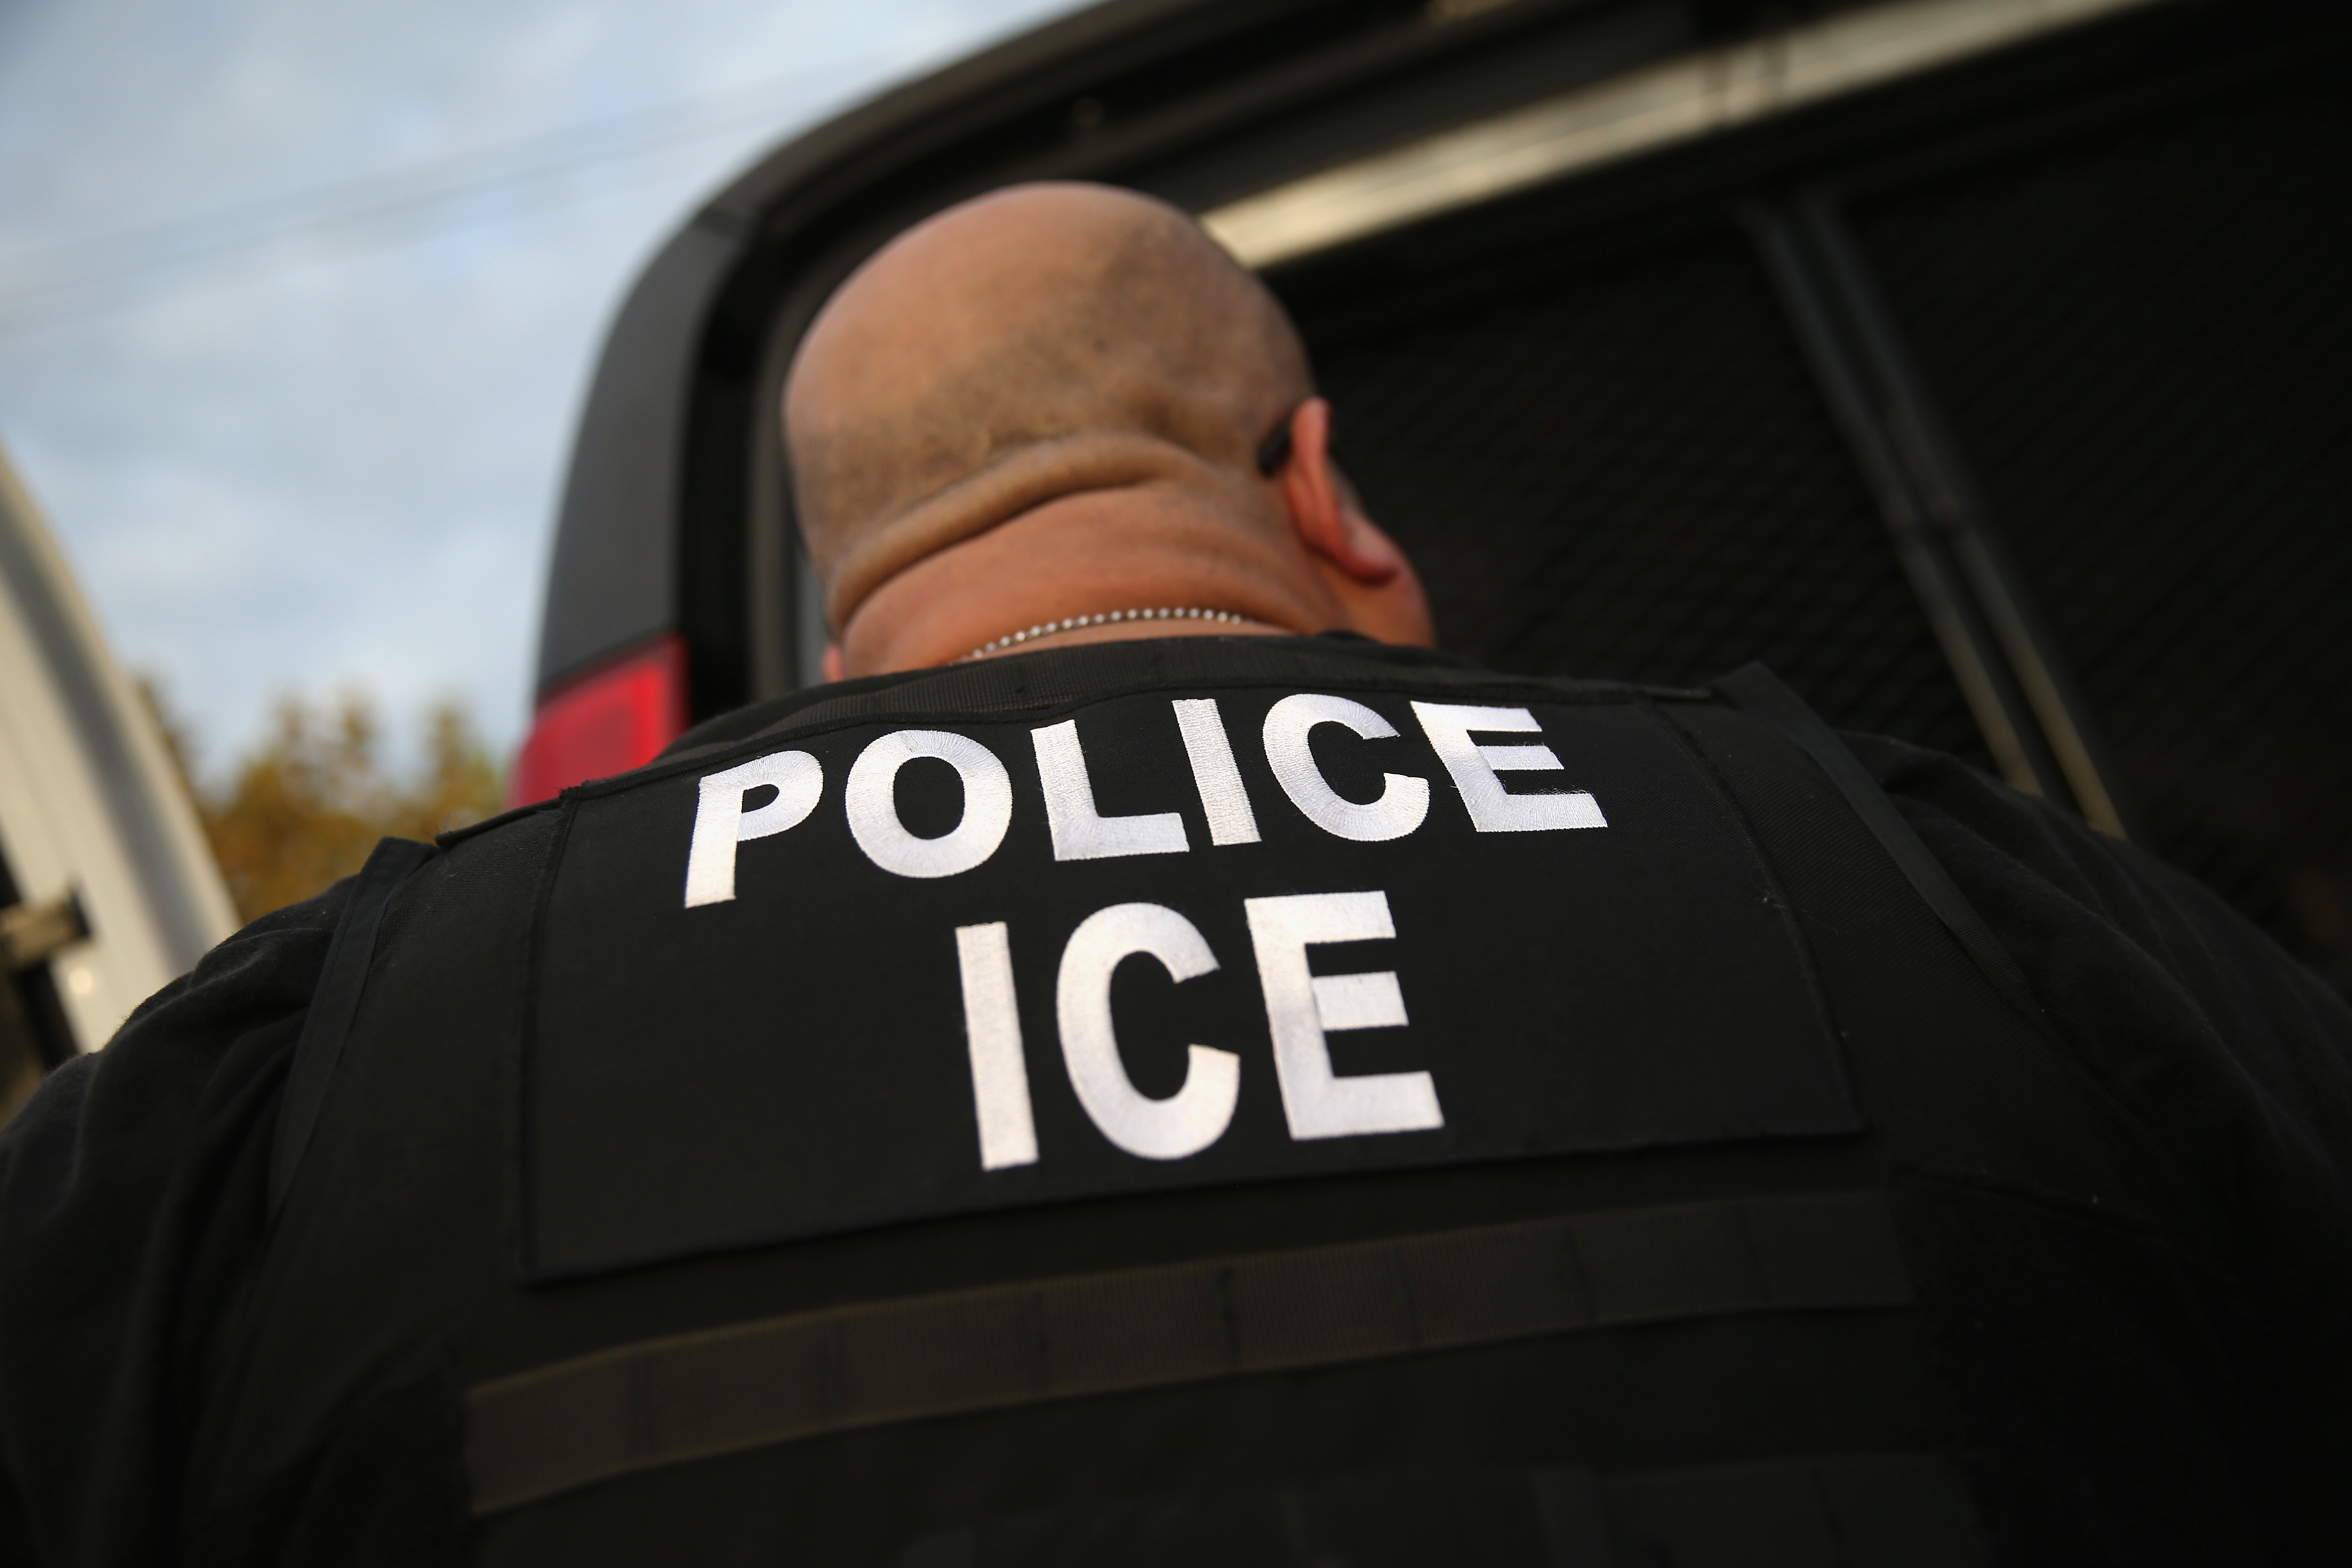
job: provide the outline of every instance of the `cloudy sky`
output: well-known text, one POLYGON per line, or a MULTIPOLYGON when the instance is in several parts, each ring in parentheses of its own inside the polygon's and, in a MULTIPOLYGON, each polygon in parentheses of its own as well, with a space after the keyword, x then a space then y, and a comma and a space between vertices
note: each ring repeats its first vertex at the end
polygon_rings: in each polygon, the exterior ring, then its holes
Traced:
POLYGON ((1066 0, 0 0, 0 433, 128 663, 162 678, 216 768, 255 738, 278 694, 366 688, 403 729, 435 698, 458 697, 501 748, 521 734, 553 509, 572 424, 605 322, 639 266, 702 196, 771 143, 881 89, 1074 6, 1066 0))

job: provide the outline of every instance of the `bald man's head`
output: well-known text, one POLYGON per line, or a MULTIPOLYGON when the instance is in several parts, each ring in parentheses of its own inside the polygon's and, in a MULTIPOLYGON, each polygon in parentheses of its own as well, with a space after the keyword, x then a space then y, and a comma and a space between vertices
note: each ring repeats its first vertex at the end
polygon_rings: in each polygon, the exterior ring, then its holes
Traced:
POLYGON ((1281 526, 1276 505, 1254 470, 1257 445, 1313 392, 1303 345, 1273 296, 1181 211, 1129 192, 1078 184, 1010 188, 950 208, 900 236, 846 279, 822 310, 800 346, 786 388, 785 420, 801 524, 837 628, 878 585, 918 561, 1038 507, 1077 493, 1158 482, 1243 525, 1281 526))

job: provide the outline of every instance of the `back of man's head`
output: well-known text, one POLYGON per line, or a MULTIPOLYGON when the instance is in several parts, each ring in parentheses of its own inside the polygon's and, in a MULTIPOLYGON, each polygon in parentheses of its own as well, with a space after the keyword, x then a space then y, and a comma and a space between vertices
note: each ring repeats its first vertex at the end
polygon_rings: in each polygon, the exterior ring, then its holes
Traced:
MULTIPOLYGON (((879 588, 916 565, 985 533, 1076 500, 1130 492, 1115 529, 1098 506, 1086 532, 1066 527, 1055 550, 1085 549, 1110 531, 1129 552, 1198 550, 1218 530, 1225 543, 1261 533, 1268 549, 1293 548, 1283 496, 1255 461, 1260 446, 1314 395, 1304 346, 1274 297, 1182 212, 1131 192, 1085 184, 1036 184, 994 193, 945 211, 899 236, 851 276, 820 313, 799 349, 786 391, 785 421, 800 521, 835 628, 845 628, 879 588)), ((1299 603, 1217 605, 1291 630, 1301 618, 1339 624, 1302 593, 1299 603)))

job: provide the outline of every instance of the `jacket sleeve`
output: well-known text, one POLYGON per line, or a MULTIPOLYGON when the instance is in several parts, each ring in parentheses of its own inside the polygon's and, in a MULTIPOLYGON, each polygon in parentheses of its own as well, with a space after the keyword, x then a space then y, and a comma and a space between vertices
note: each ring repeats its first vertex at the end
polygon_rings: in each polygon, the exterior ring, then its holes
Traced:
POLYGON ((203 1392, 192 1383, 227 1326, 243 1273, 260 1255, 270 1139, 285 1071, 350 882, 247 926, 141 1006, 105 1048, 61 1066, 0 1135, 0 1563, 156 1563, 172 1559, 179 1462, 203 1392))
POLYGON ((1850 742, 2011 951, 2060 1037, 2168 1158, 2179 1196, 2167 1226, 2218 1280, 2216 1315, 2252 1402, 2252 1426, 2271 1436, 2266 1479, 2301 1512, 2302 1533, 2352 1561, 2352 1512, 2342 1502, 2342 1476, 2352 1472, 2352 1006, 2200 882, 2062 812, 1981 776, 1953 759, 1884 739, 1853 735, 1850 742))

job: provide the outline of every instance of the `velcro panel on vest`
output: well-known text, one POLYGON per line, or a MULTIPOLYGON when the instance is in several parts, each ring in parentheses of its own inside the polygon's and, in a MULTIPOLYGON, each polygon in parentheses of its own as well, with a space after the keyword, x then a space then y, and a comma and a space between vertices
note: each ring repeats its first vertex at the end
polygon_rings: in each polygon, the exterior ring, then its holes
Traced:
POLYGON ((521 1109, 522 1272, 546 1279, 888 1223, 1080 1198, 1432 1164, 1856 1131, 1860 1125, 1802 940, 1744 820, 1681 734, 1633 698, 1487 700, 1454 684, 1427 691, 1250 687, 1125 694, 1040 714, 852 719, 744 744, 575 794, 540 918, 521 1109))
POLYGON ((630 1344, 478 1385, 469 1391, 467 1448, 476 1512, 492 1512, 638 1470, 855 1428, 1084 1396, 1448 1350, 1563 1332, 1758 1311, 1901 1307, 1914 1299, 1884 1194, 1837 1193, 1654 1207, 998 1286, 803 1313, 630 1344))

